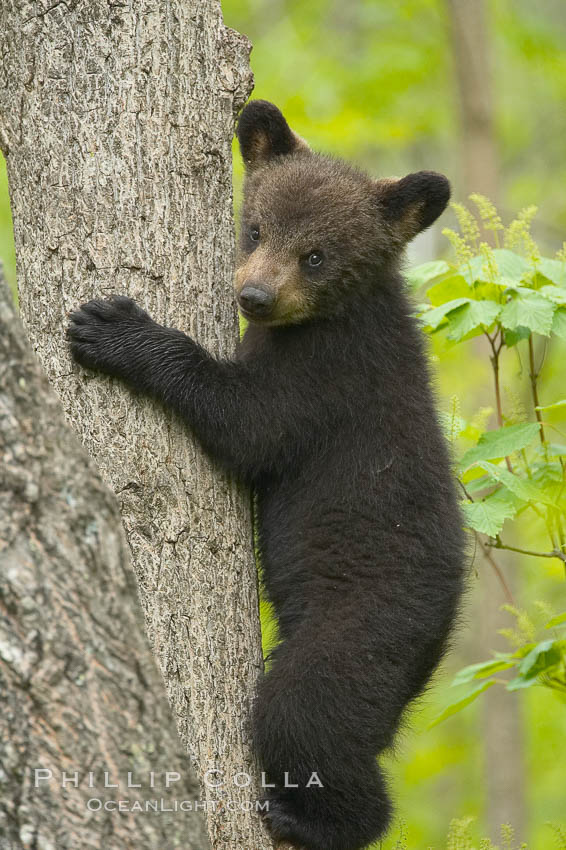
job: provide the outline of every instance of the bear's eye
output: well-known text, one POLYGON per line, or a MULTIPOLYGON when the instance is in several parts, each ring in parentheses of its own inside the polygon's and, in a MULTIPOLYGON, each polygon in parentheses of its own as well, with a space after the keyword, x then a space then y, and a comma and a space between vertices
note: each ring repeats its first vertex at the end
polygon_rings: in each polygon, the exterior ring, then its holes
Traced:
POLYGON ((259 227, 251 227, 249 231, 249 233, 250 239, 254 242, 258 242, 260 237, 260 234, 259 227))
POLYGON ((323 260, 323 254, 317 251, 314 251, 309 254, 307 261, 309 266, 314 268, 318 267, 322 264, 323 260))

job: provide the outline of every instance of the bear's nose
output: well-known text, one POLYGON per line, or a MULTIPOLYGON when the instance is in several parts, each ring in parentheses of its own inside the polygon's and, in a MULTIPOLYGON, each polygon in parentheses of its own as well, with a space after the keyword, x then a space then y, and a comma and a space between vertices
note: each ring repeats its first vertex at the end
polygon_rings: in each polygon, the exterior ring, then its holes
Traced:
POLYGON ((263 286, 256 284, 249 284, 244 287, 239 294, 238 301, 241 308, 247 313, 253 316, 264 317, 268 315, 271 311, 275 302, 275 297, 272 291, 263 286))

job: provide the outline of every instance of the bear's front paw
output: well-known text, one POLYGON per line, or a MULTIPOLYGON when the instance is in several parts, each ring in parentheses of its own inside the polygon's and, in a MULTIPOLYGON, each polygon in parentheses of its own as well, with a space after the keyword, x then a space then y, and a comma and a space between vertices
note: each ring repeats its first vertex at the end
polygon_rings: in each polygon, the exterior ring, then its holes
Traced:
POLYGON ((96 299, 82 305, 80 309, 70 314, 70 324, 67 330, 67 334, 73 359, 84 367, 101 370, 114 375, 121 375, 127 365, 129 351, 134 347, 141 331, 154 323, 150 316, 131 299, 124 296, 114 296, 107 300, 96 299))

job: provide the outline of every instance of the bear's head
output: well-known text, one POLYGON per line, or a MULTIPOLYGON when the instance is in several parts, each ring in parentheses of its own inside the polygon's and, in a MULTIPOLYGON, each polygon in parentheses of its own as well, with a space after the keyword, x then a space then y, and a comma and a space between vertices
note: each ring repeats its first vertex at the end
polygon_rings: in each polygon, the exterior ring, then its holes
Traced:
POLYGON ((249 103, 240 114, 237 133, 246 173, 236 276, 236 295, 241 312, 249 320, 268 325, 296 324, 315 317, 327 317, 348 308, 349 299, 357 292, 368 292, 388 279, 388 272, 394 269, 407 243, 417 234, 432 224, 446 207, 450 196, 449 181, 438 173, 423 171, 398 179, 375 180, 340 160, 312 152, 306 142, 292 131, 279 109, 269 102, 258 100, 249 103))

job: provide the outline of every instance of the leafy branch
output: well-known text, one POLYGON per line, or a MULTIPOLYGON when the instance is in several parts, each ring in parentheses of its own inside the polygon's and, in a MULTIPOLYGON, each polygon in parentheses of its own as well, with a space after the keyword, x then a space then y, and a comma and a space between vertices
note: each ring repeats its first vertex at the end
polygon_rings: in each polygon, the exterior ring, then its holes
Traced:
MULTIPOLYGON (((486 339, 493 378, 495 427, 481 429, 461 420, 455 404, 449 428, 451 440, 462 448, 457 464, 458 479, 463 493, 462 510, 467 524, 501 584, 508 602, 513 597, 492 552, 505 550, 532 557, 558 560, 566 567, 566 476, 566 445, 550 441, 547 433, 555 427, 544 419, 547 411, 566 406, 566 398, 541 405, 541 379, 547 347, 552 338, 566 340, 566 247, 554 258, 542 257, 529 229, 537 208, 524 209, 507 228, 492 203, 482 196, 473 195, 477 216, 461 204, 453 204, 461 232, 443 231, 455 250, 455 262, 438 261, 415 267, 408 276, 414 290, 426 292, 426 302, 421 305, 419 316, 428 333, 443 335, 447 346, 459 345, 481 335, 486 339), (506 414, 501 387, 501 366, 511 349, 526 354, 522 358, 528 365, 530 411, 521 416, 506 414), (549 541, 548 551, 538 546, 513 545, 501 536, 504 526, 512 533, 522 518, 530 513, 542 523, 549 541), (480 232, 492 231, 495 248, 481 240, 480 232), (538 337, 544 341, 542 356, 537 364, 538 337)), ((537 683, 562 692, 566 687, 564 672, 566 641, 562 637, 537 644, 527 641, 514 652, 460 671, 455 680, 459 685, 480 677, 482 681, 470 692, 445 710, 450 714, 466 705, 497 682, 511 689, 537 683), (516 666, 518 676, 511 682, 495 678, 492 673, 516 666)))

